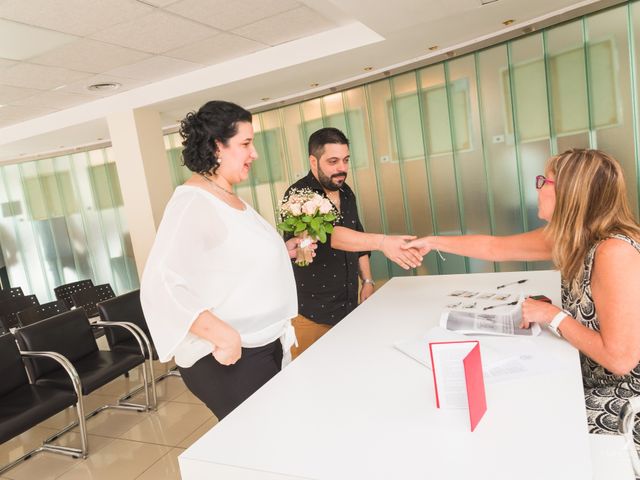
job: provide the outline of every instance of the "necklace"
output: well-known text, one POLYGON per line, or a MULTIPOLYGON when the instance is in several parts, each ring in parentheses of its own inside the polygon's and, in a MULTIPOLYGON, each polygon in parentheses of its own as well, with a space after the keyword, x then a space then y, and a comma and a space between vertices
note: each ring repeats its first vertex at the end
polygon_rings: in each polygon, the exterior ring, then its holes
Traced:
POLYGON ((222 187, 216 183, 207 176, 201 173, 198 173, 202 178, 206 180, 206 181, 227 194, 235 196, 235 193, 222 187))

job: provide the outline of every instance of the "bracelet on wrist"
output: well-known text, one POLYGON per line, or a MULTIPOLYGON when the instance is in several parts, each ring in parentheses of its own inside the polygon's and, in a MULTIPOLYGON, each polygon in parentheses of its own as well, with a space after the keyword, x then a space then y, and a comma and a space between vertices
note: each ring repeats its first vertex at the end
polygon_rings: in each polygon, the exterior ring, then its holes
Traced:
POLYGON ((548 324, 548 328, 558 337, 563 337, 563 336, 559 328, 562 321, 566 318, 570 316, 568 312, 561 310, 553 317, 552 321, 548 324))
POLYGON ((368 278, 364 278, 363 277, 362 282, 363 285, 370 284, 373 286, 375 286, 375 283, 373 279, 368 278))

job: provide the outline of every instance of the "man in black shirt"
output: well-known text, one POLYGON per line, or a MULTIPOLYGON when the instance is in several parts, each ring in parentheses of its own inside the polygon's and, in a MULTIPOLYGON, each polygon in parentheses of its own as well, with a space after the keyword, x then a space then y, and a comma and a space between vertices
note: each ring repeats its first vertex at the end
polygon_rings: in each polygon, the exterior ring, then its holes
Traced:
MULTIPOLYGON (((310 173, 291 185, 285 194, 286 198, 292 188, 308 188, 328 198, 338 210, 341 216, 333 233, 324 244, 318 242, 313 262, 307 266, 301 267, 293 265, 298 297, 298 315, 293 321, 299 346, 292 348, 292 358, 298 356, 332 327, 358 306, 358 276, 362 281, 359 300, 364 301, 373 293, 374 287, 369 260, 370 252, 346 251, 369 245, 371 249, 380 249, 390 258, 406 268, 417 266, 421 260, 416 253, 412 258, 412 251, 401 251, 400 246, 406 240, 415 237, 401 236, 388 237, 378 234, 354 234, 364 230, 358 216, 355 194, 345 182, 349 163, 349 141, 340 130, 333 128, 323 128, 313 133, 309 139, 310 173), (336 240, 338 236, 340 250, 336 249, 336 240), (398 255, 405 255, 402 260, 398 260, 398 255)), ((290 239, 291 234, 285 236, 290 239)))

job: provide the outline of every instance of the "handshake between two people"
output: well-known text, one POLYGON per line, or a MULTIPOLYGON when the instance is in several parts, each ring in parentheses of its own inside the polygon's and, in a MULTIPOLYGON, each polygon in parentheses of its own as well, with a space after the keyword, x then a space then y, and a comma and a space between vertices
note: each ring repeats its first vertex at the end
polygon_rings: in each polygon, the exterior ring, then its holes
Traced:
MULTIPOLYGON (((348 251, 370 251, 377 250, 382 252, 387 258, 406 270, 419 267, 424 259, 419 246, 412 246, 412 241, 418 241, 416 236, 406 235, 387 235, 361 232, 344 227, 336 226, 330 238, 331 248, 348 251)), ((315 251, 318 247, 317 240, 310 240, 304 237, 293 237, 285 242, 290 258, 298 260, 299 256, 305 254, 309 264, 315 256, 315 251)))

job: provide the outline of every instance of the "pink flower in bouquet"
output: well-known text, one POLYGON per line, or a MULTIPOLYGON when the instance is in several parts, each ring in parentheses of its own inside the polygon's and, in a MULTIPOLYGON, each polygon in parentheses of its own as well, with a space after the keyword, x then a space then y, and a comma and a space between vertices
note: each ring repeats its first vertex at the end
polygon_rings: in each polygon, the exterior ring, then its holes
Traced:
POLYGON ((333 209, 334 207, 330 200, 326 198, 323 198, 319 207, 319 212, 324 215, 330 213, 333 209))
POLYGON ((291 214, 295 216, 300 216, 302 213, 302 208, 300 204, 298 203, 294 203, 289 206, 289 207, 291 214))
POLYGON ((313 215, 315 214, 317 210, 317 206, 315 202, 313 200, 309 200, 302 205, 302 212, 308 215, 313 215))

